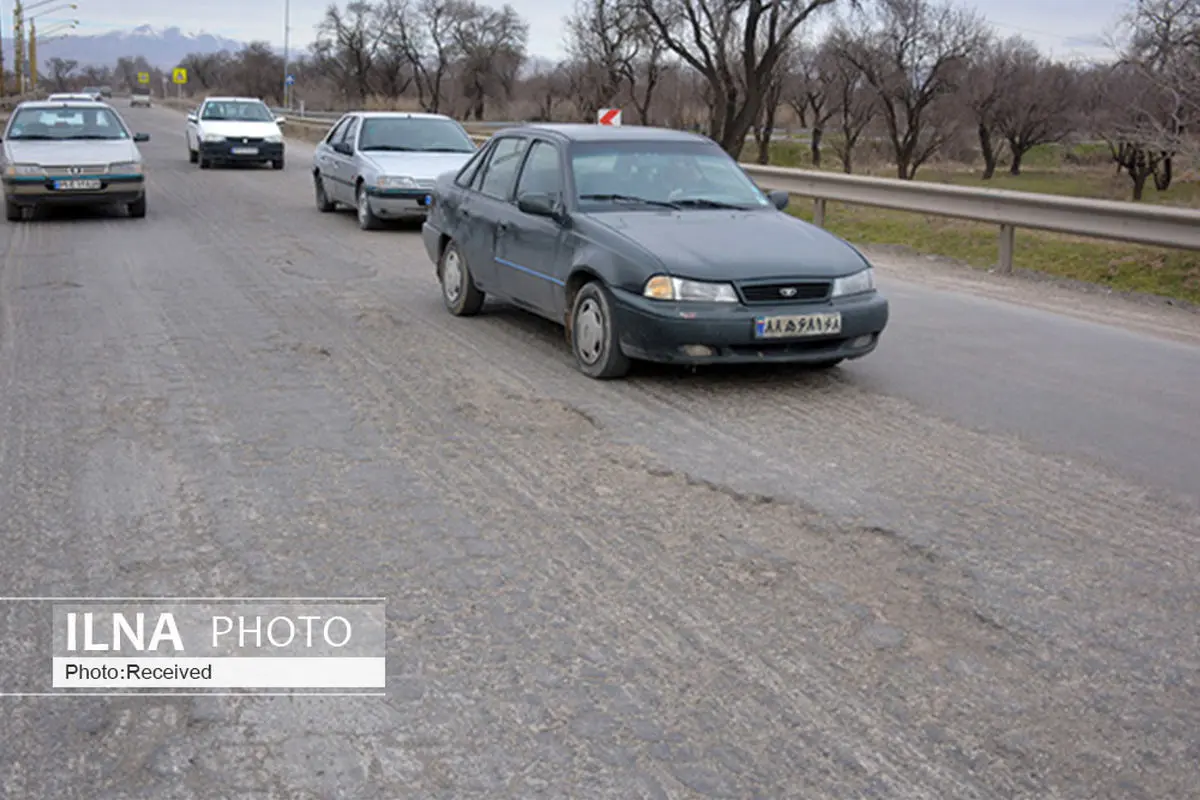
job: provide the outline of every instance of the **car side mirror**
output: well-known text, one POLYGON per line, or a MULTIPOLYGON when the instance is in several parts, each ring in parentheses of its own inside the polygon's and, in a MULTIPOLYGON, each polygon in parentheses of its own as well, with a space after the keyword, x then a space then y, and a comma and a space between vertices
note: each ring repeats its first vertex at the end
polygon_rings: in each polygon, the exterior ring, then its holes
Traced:
POLYGON ((333 145, 333 149, 339 153, 348 156, 352 156, 354 152, 353 148, 350 144, 343 142, 338 142, 333 145))
POLYGON ((769 193, 768 198, 777 209, 781 211, 785 210, 789 204, 790 200, 789 192, 776 190, 769 193))
POLYGON ((147 142, 150 141, 150 134, 146 133, 135 133, 133 137, 133 141, 137 143, 147 142))
POLYGON ((277 116, 275 119, 275 124, 282 125, 286 123, 286 117, 282 116, 277 116))
POLYGON ((187 116, 187 121, 192 123, 197 122, 197 115, 194 113, 188 113, 187 116))
POLYGON ((559 219, 561 215, 555 198, 549 194, 543 193, 523 193, 517 200, 518 209, 524 213, 532 215, 559 219))

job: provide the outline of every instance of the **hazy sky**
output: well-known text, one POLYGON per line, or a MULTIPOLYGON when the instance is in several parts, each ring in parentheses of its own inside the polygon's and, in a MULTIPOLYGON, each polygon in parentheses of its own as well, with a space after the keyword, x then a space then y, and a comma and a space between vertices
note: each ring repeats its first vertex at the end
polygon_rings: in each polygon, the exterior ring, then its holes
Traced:
MULTIPOLYGON (((281 0, 205 0, 196 3, 179 0, 77 0, 79 7, 76 12, 64 11, 47 16, 55 18, 74 16, 81 21, 80 33, 131 28, 144 23, 160 27, 175 25, 186 31, 205 31, 241 40, 264 39, 281 45, 283 38, 285 1, 281 0)), ((1022 34, 1056 56, 1095 55, 1098 51, 1095 41, 1111 30, 1116 16, 1131 0, 962 0, 964 5, 972 5, 1006 34, 1022 34)), ((530 50, 535 54, 552 57, 562 54, 562 18, 570 12, 573 0, 510 0, 512 6, 530 23, 530 50)), ((314 27, 327 5, 327 0, 290 0, 292 41, 303 46, 314 38, 314 27)), ((11 25, 11 0, 2 0, 4 25, 11 25)))

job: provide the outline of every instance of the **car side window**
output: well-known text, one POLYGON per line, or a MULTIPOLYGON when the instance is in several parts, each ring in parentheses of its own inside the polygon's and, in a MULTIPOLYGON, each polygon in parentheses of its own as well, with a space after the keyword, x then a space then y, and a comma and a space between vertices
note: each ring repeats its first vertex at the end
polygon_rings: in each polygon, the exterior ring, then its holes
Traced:
POLYGON ((453 182, 460 187, 466 188, 472 185, 476 176, 479 173, 481 165, 487 160, 489 149, 487 144, 478 150, 459 171, 453 182))
POLYGON ((499 199, 508 199, 511 191, 527 145, 527 140, 516 137, 508 137, 497 140, 485 169, 479 188, 480 193, 499 199))
POLYGON ((351 117, 339 141, 346 144, 353 146, 356 139, 359 126, 359 117, 351 117))
POLYGON ((348 116, 338 121, 329 132, 324 140, 325 144, 331 145, 335 143, 343 132, 346 126, 352 118, 348 116))
POLYGON ((563 177, 558 148, 549 142, 539 140, 533 142, 517 183, 517 197, 527 193, 549 194, 556 202, 561 200, 563 189, 563 177))

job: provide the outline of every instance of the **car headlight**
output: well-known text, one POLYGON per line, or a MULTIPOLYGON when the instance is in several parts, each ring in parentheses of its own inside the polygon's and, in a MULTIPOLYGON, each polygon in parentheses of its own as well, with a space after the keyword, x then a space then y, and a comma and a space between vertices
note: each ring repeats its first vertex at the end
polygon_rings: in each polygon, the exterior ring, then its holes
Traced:
POLYGON ((204 142, 213 143, 218 143, 226 141, 226 137, 222 135, 212 134, 204 134, 202 138, 204 142))
POLYGON ((837 297, 865 293, 875 289, 873 269, 869 267, 856 273, 835 279, 832 288, 832 296, 837 297))
POLYGON ((377 181, 378 188, 416 188, 417 184, 413 178, 405 176, 380 176, 377 181))
POLYGON ((34 164, 9 164, 5 171, 7 175, 14 176, 23 176, 40 175, 44 174, 44 170, 42 166, 34 164))
POLYGON ((647 281, 643 290, 643 296, 658 300, 708 302, 738 302, 738 297, 731 283, 702 282, 662 275, 654 275, 647 281))
POLYGON ((273 144, 282 142, 283 138, 281 135, 269 135, 263 138, 265 142, 273 144))
POLYGON ((109 173, 134 174, 142 174, 143 170, 143 166, 142 162, 123 162, 113 163, 109 165, 109 173))

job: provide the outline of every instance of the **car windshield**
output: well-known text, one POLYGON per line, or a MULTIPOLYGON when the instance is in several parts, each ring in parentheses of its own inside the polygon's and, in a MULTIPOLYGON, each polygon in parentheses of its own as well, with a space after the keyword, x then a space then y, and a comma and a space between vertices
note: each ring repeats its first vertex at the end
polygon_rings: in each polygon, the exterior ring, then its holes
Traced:
POLYGON ((18 110, 11 121, 7 136, 8 140, 117 140, 130 138, 130 134, 116 114, 110 109, 103 107, 67 106, 57 108, 27 108, 18 110))
POLYGON ((572 151, 571 162, 577 197, 581 206, 589 210, 644 208, 759 208, 771 205, 769 200, 734 160, 713 143, 668 141, 611 142, 577 143, 572 151))
POLYGON ((460 125, 452 120, 439 118, 401 117, 380 117, 364 119, 359 140, 359 149, 363 151, 408 151, 470 153, 475 151, 475 145, 460 125))
POLYGON ((274 121, 275 116, 265 104, 260 101, 217 101, 206 103, 200 116, 201 120, 218 121, 240 121, 269 122, 274 121))

